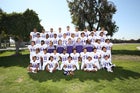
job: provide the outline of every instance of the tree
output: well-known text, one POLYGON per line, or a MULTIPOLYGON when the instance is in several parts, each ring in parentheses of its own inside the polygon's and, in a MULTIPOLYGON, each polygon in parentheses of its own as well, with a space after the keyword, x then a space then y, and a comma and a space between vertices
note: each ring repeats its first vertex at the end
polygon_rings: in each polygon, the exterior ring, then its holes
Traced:
POLYGON ((0 21, 1 28, 0 26, 0 31, 3 31, 10 36, 14 37, 16 42, 15 41, 16 49, 16 54, 19 54, 19 46, 22 41, 29 41, 29 35, 32 30, 32 29, 36 27, 38 29, 43 29, 43 28, 40 23, 40 21, 36 12, 32 10, 27 9, 24 13, 18 13, 14 12, 9 14, 5 13, 3 13, 0 21))
POLYGON ((113 19, 113 14, 115 14, 117 10, 116 7, 113 2, 106 0, 67 0, 69 9, 71 9, 68 11, 70 11, 72 18, 72 23, 80 28, 80 30, 82 30, 86 27, 91 31, 92 31, 94 27, 95 28, 98 30, 102 28, 103 27, 108 31, 108 35, 109 35, 113 36, 113 32, 114 34, 118 29, 118 28, 115 21, 113 19))

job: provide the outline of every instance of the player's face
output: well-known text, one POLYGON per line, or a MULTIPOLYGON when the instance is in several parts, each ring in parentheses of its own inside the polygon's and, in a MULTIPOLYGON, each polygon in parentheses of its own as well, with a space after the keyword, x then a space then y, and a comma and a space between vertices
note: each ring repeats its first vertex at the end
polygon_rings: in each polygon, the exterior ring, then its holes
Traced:
POLYGON ((45 44, 43 43, 45 42, 41 42, 41 45, 45 44))
POLYGON ((87 29, 84 29, 84 32, 87 32, 87 29))
POLYGON ((90 57, 88 57, 88 61, 91 61, 93 59, 90 57))
POLYGON ((71 39, 68 39, 68 42, 71 43, 72 42, 71 39))
POLYGON ((83 33, 82 32, 81 37, 84 37, 86 35, 83 33))
POLYGON ((81 42, 81 39, 79 37, 77 41, 80 42, 81 42))
POLYGON ((36 44, 33 42, 31 42, 31 45, 34 46, 36 44))
POLYGON ((50 42, 50 46, 54 45, 52 44, 54 43, 50 42))
POLYGON ((62 44, 62 40, 60 40, 57 42, 61 45, 62 44))
POLYGON ((69 56, 68 61, 71 62, 71 57, 70 58, 69 56))
POLYGON ((78 32, 78 28, 75 28, 75 31, 78 32))
POLYGON ((100 36, 103 36, 103 33, 100 33, 100 36))
POLYGON ((47 40, 49 37, 49 35, 47 33, 46 36, 47 40))
POLYGON ((87 49, 82 50, 85 52, 87 52, 87 49))
POLYGON ((108 56, 105 56, 105 60, 109 59, 108 58, 108 56))
POLYGON ((107 43, 110 43, 109 39, 108 41, 107 39, 107 43))
POLYGON ((93 29, 94 32, 96 32, 96 29, 93 29))
POLYGON ((61 32, 61 28, 57 29, 60 31, 58 32, 61 32))
POLYGON ((39 49, 36 49, 36 53, 39 53, 39 49))
POLYGON ((45 30, 42 30, 42 33, 45 33, 45 30))
POLYGON ((106 48, 103 48, 103 51, 106 52, 106 48))
POLYGON ((47 50, 42 51, 44 52, 45 55, 47 52, 47 50))
POLYGON ((73 53, 76 53, 76 50, 74 50, 73 53))
POLYGON ((36 59, 36 57, 33 57, 33 61, 37 60, 36 59))
POLYGON ((51 27, 50 32, 53 32, 53 28, 52 29, 51 27))
POLYGON ((99 43, 100 43, 100 40, 96 41, 99 43))
POLYGON ((104 27, 100 30, 104 31, 105 30, 104 27))
POLYGON ((56 49, 55 51, 54 49, 54 53, 57 53, 56 49))
POLYGON ((75 36, 75 34, 73 34, 70 36, 74 38, 75 36))
POLYGON ((53 61, 53 57, 50 57, 50 60, 53 61))
POLYGON ((91 36, 94 36, 94 33, 91 33, 91 36))
POLYGON ((66 38, 66 34, 64 32, 63 37, 66 38))
POLYGON ((40 36, 38 33, 37 37, 39 38, 40 36))
POLYGON ((71 30, 70 29, 69 25, 67 28, 67 31, 71 30))
POLYGON ((93 52, 96 53, 97 51, 97 49, 94 49, 93 52))
POLYGON ((57 34, 54 34, 54 38, 57 38, 57 34))
POLYGON ((66 50, 64 50, 63 52, 65 55, 66 51, 66 50))
POLYGON ((34 27, 33 32, 37 32, 37 29, 35 28, 34 27))

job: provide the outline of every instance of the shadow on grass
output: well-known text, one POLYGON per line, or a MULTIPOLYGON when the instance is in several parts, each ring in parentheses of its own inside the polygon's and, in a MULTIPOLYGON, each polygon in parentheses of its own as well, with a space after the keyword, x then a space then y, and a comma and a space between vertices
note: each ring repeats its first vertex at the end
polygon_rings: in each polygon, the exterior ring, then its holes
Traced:
MULTIPOLYGON (((80 71, 75 71, 75 75, 73 76, 67 76, 63 75, 63 71, 57 71, 54 73, 49 73, 45 71, 40 71, 36 74, 30 73, 27 74, 31 77, 30 78, 36 81, 43 82, 50 80, 52 80, 54 82, 59 81, 63 79, 69 81, 74 79, 78 79, 82 82, 86 81, 87 80, 93 80, 97 82, 100 82, 100 80, 106 80, 111 81, 115 79, 119 79, 122 80, 132 78, 136 79, 140 78, 140 73, 135 72, 130 70, 127 70, 122 67, 116 67, 115 69, 114 67, 114 72, 112 73, 108 73, 107 71, 103 70, 99 70, 98 72, 94 73, 86 72, 79 70, 80 71)), ((29 63, 29 55, 24 55, 20 56, 14 56, 4 57, 0 57, 0 67, 6 67, 4 68, 8 67, 17 66, 26 68, 25 69, 25 70, 29 63)))
POLYGON ((138 50, 113 50, 112 53, 114 55, 136 55, 140 56, 140 51, 138 50))
POLYGON ((0 67, 7 67, 14 66, 18 66, 26 68, 28 66, 29 62, 29 55, 17 55, 19 56, 14 55, 12 56, 10 56, 0 57, 0 67))
POLYGON ((82 82, 86 81, 87 80, 93 80, 97 82, 100 82, 100 80, 106 80, 111 81, 115 79, 119 79, 122 80, 132 78, 136 79, 140 78, 140 73, 138 73, 128 70, 124 69, 121 67, 116 67, 115 69, 114 67, 114 72, 112 73, 108 73, 107 71, 103 70, 99 70, 99 71, 95 73, 90 72, 86 72, 79 70, 81 71, 75 71, 75 75, 73 76, 67 76, 63 75, 63 71, 57 71, 54 73, 49 73, 45 71, 41 71, 36 74, 30 73, 29 74, 30 78, 34 79, 32 80, 38 80, 36 81, 43 82, 48 80, 52 80, 54 82, 62 80, 60 79, 64 79, 68 81, 69 81, 73 79, 78 79, 82 82))

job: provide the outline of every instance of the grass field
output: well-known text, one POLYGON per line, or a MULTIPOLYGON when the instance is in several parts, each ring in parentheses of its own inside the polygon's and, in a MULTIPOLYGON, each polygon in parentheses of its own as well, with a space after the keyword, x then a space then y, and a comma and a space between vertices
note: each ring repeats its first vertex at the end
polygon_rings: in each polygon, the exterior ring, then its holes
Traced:
POLYGON ((135 48, 138 46, 140 46, 140 44, 121 44, 119 45, 115 45, 114 44, 112 54, 113 52, 113 63, 117 65, 117 67, 115 68, 113 73, 109 73, 104 70, 101 70, 95 73, 91 73, 80 71, 76 71, 74 76, 64 76, 62 71, 57 71, 54 73, 48 73, 44 71, 40 71, 38 74, 27 73, 26 68, 29 63, 29 55, 27 50, 23 51, 21 51, 22 55, 20 56, 9 56, 15 53, 12 51, 1 52, 0 55, 0 93, 140 93, 140 51, 135 48))

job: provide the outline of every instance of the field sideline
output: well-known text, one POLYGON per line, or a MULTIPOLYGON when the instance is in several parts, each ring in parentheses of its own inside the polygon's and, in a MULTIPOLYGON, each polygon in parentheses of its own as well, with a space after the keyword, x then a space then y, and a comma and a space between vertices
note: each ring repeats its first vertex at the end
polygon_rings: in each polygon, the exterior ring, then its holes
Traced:
POLYGON ((140 46, 140 44, 118 44, 113 46, 112 57, 113 63, 117 65, 117 67, 115 68, 113 73, 109 73, 104 70, 101 70, 95 73, 91 73, 80 71, 76 71, 74 76, 64 76, 62 71, 57 71, 54 73, 48 73, 44 71, 40 71, 40 72, 36 74, 28 73, 27 72, 26 68, 29 63, 29 53, 27 50, 23 51, 21 51, 22 55, 20 56, 9 56, 15 53, 12 51, 1 52, 0 55, 0 93, 111 93, 140 93, 140 51, 136 47, 140 46))

